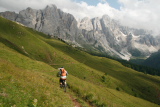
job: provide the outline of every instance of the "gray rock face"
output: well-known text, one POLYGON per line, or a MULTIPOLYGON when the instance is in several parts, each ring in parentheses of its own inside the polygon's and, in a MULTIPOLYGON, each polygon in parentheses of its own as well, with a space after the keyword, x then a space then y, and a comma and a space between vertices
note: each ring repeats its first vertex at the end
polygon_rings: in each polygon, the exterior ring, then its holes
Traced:
POLYGON ((152 53, 158 51, 160 47, 160 44, 158 40, 151 35, 152 33, 152 32, 141 29, 135 29, 127 27, 122 26, 117 22, 114 20, 110 19, 110 17, 106 15, 105 15, 101 18, 95 18, 91 19, 85 18, 80 22, 79 23, 79 27, 82 31, 82 33, 89 43, 91 43, 95 48, 102 47, 100 51, 110 53, 108 54, 113 55, 127 60, 131 57, 134 56, 138 57, 139 56, 148 56, 152 53))
POLYGON ((3 17, 13 21, 15 21, 15 20, 17 17, 19 15, 14 12, 6 11, 7 12, 2 12, 1 11, 0 16, 4 16, 3 17))
POLYGON ((77 22, 73 16, 73 15, 66 13, 63 12, 54 5, 49 5, 51 6, 46 6, 46 8, 42 10, 37 10, 30 8, 28 8, 25 10, 20 11, 19 14, 13 13, 15 12, 8 12, 0 13, 0 15, 10 20, 12 20, 23 24, 24 25, 37 30, 51 36, 56 36, 69 42, 71 41, 75 41, 75 36, 79 34, 78 33, 77 22))
POLYGON ((79 22, 77 22, 73 15, 66 13, 65 13, 59 9, 54 5, 49 5, 51 6, 46 6, 46 8, 42 10, 37 10, 30 8, 20 11, 18 15, 14 12, 4 12, 0 13, 0 16, 2 16, 10 20, 18 22, 23 24, 24 25, 51 36, 51 37, 55 37, 55 36, 64 40, 67 42, 74 44, 90 50, 92 49, 101 53, 106 54, 106 53, 112 56, 116 56, 116 57, 128 60, 129 59, 133 56, 148 56, 152 53, 158 51, 160 48, 160 39, 158 39, 152 36, 152 32, 141 29, 135 29, 127 27, 122 26, 116 21, 111 19, 109 16, 105 15, 101 18, 95 17, 97 18, 90 19, 86 17, 79 22))

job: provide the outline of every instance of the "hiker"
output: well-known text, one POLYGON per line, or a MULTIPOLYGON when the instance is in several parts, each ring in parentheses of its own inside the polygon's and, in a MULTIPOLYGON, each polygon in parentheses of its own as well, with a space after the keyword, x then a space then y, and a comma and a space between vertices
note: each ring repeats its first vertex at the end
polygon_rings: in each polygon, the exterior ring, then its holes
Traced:
POLYGON ((60 84, 60 88, 62 86, 62 82, 65 80, 66 80, 68 73, 64 68, 65 67, 63 67, 59 68, 60 72, 59 70, 60 81, 59 79, 60 84))

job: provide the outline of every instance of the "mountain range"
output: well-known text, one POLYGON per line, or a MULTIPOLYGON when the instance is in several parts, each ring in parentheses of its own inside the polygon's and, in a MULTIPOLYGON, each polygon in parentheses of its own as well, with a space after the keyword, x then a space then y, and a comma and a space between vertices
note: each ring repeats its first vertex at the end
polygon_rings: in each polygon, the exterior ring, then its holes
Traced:
POLYGON ((18 13, 12 12, 6 11, 8 12, 1 12, 0 15, 10 20, 23 24, 23 25, 44 33, 51 37, 59 38, 65 41, 69 44, 73 46, 79 47, 88 52, 95 54, 107 55, 118 58, 128 60, 134 57, 142 57, 146 58, 152 54, 152 53, 157 52, 160 48, 160 39, 154 35, 154 37, 152 31, 150 31, 142 29, 131 28, 126 26, 122 26, 118 21, 112 19, 107 15, 105 15, 101 17, 92 18, 92 19, 86 17, 81 20, 76 20, 73 15, 64 12, 59 9, 54 5, 49 5, 44 8, 45 9, 38 10, 30 8, 23 10, 18 13))

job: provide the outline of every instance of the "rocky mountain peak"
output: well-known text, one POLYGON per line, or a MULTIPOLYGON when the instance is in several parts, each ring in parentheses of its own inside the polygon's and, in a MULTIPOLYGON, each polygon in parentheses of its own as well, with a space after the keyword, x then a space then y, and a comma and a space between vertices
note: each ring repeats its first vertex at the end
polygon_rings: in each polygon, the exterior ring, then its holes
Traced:
POLYGON ((54 5, 48 5, 43 9, 39 10, 33 9, 29 7, 28 8, 21 11, 17 14, 13 12, 8 12, 0 13, 0 15, 10 20, 12 20, 23 24, 24 25, 37 30, 51 36, 55 36, 70 41, 70 40, 74 40, 74 37, 71 37, 77 35, 76 33, 78 32, 77 27, 77 22, 73 15, 66 13, 65 13, 59 9, 54 5))
POLYGON ((112 19, 107 15, 103 15, 102 18, 102 20, 105 20, 106 22, 111 23, 113 19, 112 19))
POLYGON ((90 18, 86 17, 84 18, 80 21, 80 23, 78 27, 81 29, 84 29, 88 31, 93 30, 92 22, 90 18))
POLYGON ((8 11, 4 12, 1 12, 0 15, 1 16, 5 18, 10 20, 15 21, 16 18, 18 14, 14 12, 8 11))
POLYGON ((158 51, 160 48, 160 39, 156 39, 156 38, 152 36, 152 32, 143 29, 139 29, 131 28, 124 26, 121 25, 116 21, 112 19, 107 15, 90 19, 90 18, 86 17, 77 23, 77 22, 73 15, 64 12, 59 9, 54 5, 47 5, 44 9, 38 10, 30 8, 28 8, 19 12, 19 14, 18 14, 14 12, 4 12, 0 13, 0 16, 2 16, 10 20, 12 20, 21 23, 26 26, 30 27, 46 34, 52 37, 57 37, 77 46, 80 46, 84 48, 89 49, 88 51, 95 51, 102 54, 109 55, 120 58, 128 60, 133 56, 148 56, 152 53, 158 51))
POLYGON ((93 29, 97 31, 102 30, 101 21, 100 23, 100 19, 101 18, 97 17, 92 19, 93 29))
POLYGON ((45 9, 48 9, 53 8, 55 11, 57 8, 57 6, 53 4, 49 5, 47 5, 45 9))

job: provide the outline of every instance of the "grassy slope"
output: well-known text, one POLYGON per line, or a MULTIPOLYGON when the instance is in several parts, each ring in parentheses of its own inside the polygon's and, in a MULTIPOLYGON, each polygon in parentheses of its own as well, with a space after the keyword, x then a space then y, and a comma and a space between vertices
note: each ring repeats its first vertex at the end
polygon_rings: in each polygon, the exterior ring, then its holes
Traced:
POLYGON ((36 98, 38 102, 36 106, 54 106, 52 105, 60 106, 64 105, 73 106, 73 102, 71 100, 67 100, 63 102, 59 102, 62 98, 69 99, 68 95, 61 96, 66 93, 64 93, 59 89, 58 84, 58 78, 54 75, 56 72, 56 70, 50 66, 42 62, 36 61, 19 54, 10 49, 7 48, 7 47, 0 43, 0 82, 0 105, 6 107, 10 107, 14 105, 18 106, 16 107, 21 107, 28 106, 32 107, 34 103, 33 103, 36 98), (52 74, 53 75, 48 75, 48 74, 52 74))
MULTIPOLYGON (((160 92, 156 90, 160 90, 160 78, 156 76, 146 75, 142 73, 138 72, 126 67, 122 66, 120 63, 110 59, 100 57, 92 56, 88 54, 74 49, 69 46, 65 45, 66 44, 61 43, 61 45, 55 45, 58 44, 55 40, 48 40, 49 45, 50 44, 56 48, 63 51, 66 55, 67 54, 76 60, 90 67, 91 68, 93 68, 89 70, 87 69, 82 70, 85 72, 90 71, 94 76, 98 74, 96 72, 96 71, 100 71, 103 73, 99 74, 99 81, 101 77, 104 76, 106 77, 106 83, 102 85, 114 89, 119 88, 120 90, 137 97, 140 97, 149 100, 153 102, 159 102, 159 98, 155 97, 160 92)), ((74 64, 72 67, 70 67, 71 65, 67 68, 70 69, 72 71, 70 68, 74 68, 74 64)), ((74 73, 76 71, 70 73, 74 74, 72 75, 79 76, 74 73)), ((89 81, 93 81, 93 84, 96 77, 89 81)), ((90 78, 86 75, 82 75, 85 76, 86 78, 90 78)), ((82 76, 81 79, 83 78, 82 76)))
POLYGON ((31 29, 25 28, 4 19, 0 17, 0 42, 1 40, 0 49, 0 76, 1 83, 0 86, 0 101, 1 101, 0 105, 8 106, 15 105, 20 106, 33 105, 33 100, 36 99, 38 100, 38 105, 45 106, 60 106, 62 102, 58 102, 65 96, 67 100, 63 103, 69 107, 73 106, 73 102, 71 100, 69 96, 70 92, 64 95, 63 94, 62 90, 59 90, 58 83, 58 79, 56 75, 57 70, 53 68, 57 68, 64 65, 71 75, 69 76, 68 81, 70 88, 79 98, 98 106, 106 105, 115 106, 149 106, 157 106, 152 103, 146 101, 132 96, 133 95, 158 103, 158 93, 160 89, 159 82, 160 82, 160 78, 152 76, 142 74, 132 70, 124 67, 119 63, 115 61, 105 58, 95 57, 80 51, 76 50, 61 42, 57 40, 46 39, 38 35, 42 33, 37 33, 31 29), (105 81, 102 82, 102 76, 105 76, 105 81), (51 64, 54 67, 51 67, 45 63, 51 64), (46 63, 39 62, 35 60, 43 61, 46 63), (121 91, 115 90, 116 88, 121 91), (18 97, 14 96, 18 94, 18 97))

